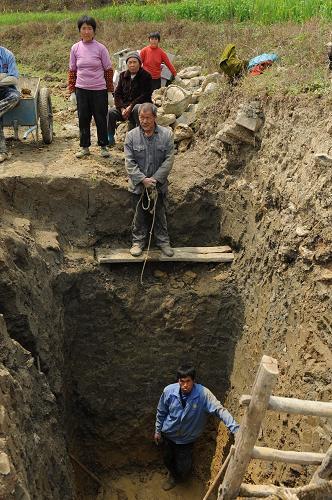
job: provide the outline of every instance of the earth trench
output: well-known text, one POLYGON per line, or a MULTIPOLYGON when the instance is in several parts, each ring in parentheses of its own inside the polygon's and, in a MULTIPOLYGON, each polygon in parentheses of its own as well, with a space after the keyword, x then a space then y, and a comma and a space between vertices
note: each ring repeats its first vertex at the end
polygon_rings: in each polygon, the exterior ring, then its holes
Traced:
MULTIPOLYGON (((260 143, 255 148, 239 145, 233 150, 210 151, 209 140, 226 118, 233 117, 236 94, 216 117, 202 116, 195 143, 187 153, 177 155, 170 186, 169 227, 172 241, 175 246, 230 244, 237 255, 234 264, 149 263, 144 275, 144 287, 139 284, 141 264, 98 265, 93 251, 97 247, 129 245, 132 212, 127 194, 122 154, 115 151, 111 164, 93 157, 77 167, 71 160, 76 141, 60 139, 43 151, 33 151, 27 163, 15 156, 0 174, 1 221, 0 276, 1 348, 0 392, 1 396, 2 450, 9 457, 10 471, 0 483, 0 497, 44 499, 98 498, 98 484, 77 464, 77 460, 109 485, 109 499, 164 498, 155 490, 147 495, 147 482, 152 472, 162 472, 160 452, 152 442, 155 409, 163 387, 174 380, 177 365, 186 359, 195 363, 201 380, 241 420, 237 397, 250 391, 262 353, 277 357, 280 371, 276 392, 280 395, 325 400, 331 398, 331 329, 330 300, 331 244, 330 203, 331 169, 315 163, 312 154, 328 147, 329 104, 311 97, 304 103, 294 99, 265 101, 265 123, 260 143), (118 478, 140 476, 142 492, 130 494, 118 478)), ((260 444, 297 450, 327 451, 332 425, 327 419, 268 414, 261 431, 260 444)), ((197 493, 218 470, 231 442, 223 426, 211 420, 195 451, 194 473, 197 480, 192 489, 197 493)), ((311 467, 251 463, 246 480, 283 482, 290 485, 306 482, 312 473, 311 467)), ((196 498, 191 494, 174 490, 166 498, 196 498)), ((14 145, 22 155, 31 144, 14 145)))

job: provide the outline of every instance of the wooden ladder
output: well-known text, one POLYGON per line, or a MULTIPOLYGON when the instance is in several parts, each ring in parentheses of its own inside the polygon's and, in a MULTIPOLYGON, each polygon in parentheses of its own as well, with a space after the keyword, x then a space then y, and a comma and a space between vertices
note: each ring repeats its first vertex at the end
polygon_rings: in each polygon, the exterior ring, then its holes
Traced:
MULTIPOLYGON (((256 459, 296 464, 312 464, 321 465, 324 459, 325 466, 323 470, 331 470, 332 462, 332 446, 326 454, 310 452, 287 451, 265 447, 255 446, 260 430, 263 419, 267 410, 297 414, 332 418, 332 403, 312 401, 281 397, 271 396, 272 391, 276 383, 279 372, 276 359, 264 355, 259 366, 251 395, 243 395, 240 400, 240 404, 246 408, 229 460, 224 477, 218 493, 218 500, 234 500, 237 496, 252 497, 267 497, 280 491, 279 487, 272 485, 254 485, 242 483, 249 463, 251 459, 256 459)), ((311 483, 321 483, 322 479, 325 483, 332 484, 325 472, 325 476, 320 475, 318 470, 311 483)))

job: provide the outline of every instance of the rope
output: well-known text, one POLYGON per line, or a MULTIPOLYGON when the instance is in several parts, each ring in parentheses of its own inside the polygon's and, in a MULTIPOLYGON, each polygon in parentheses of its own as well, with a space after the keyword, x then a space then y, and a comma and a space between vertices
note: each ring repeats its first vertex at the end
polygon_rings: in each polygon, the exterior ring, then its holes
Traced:
POLYGON ((135 209, 135 212, 132 224, 132 228, 134 228, 136 221, 138 210, 139 204, 142 203, 142 209, 145 211, 149 211, 152 215, 152 221, 149 233, 148 248, 147 246, 146 256, 144 260, 141 272, 140 279, 140 284, 143 285, 143 277, 145 269, 149 254, 155 221, 156 206, 158 198, 158 190, 154 187, 149 189, 145 187, 139 199, 135 209), (144 205, 144 193, 147 197, 147 206, 144 205), (151 209, 151 207, 153 201, 153 205, 151 209))

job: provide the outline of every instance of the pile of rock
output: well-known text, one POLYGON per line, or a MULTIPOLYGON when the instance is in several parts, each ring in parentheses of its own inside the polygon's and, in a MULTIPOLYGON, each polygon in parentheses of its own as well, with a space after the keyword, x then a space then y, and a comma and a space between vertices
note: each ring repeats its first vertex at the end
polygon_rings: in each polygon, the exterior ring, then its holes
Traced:
POLYGON ((182 80, 180 85, 172 85, 158 89, 152 94, 152 100, 158 108, 157 123, 163 126, 171 126, 174 130, 174 139, 179 151, 185 151, 189 146, 192 140, 194 133, 192 126, 196 120, 197 114, 198 102, 202 95, 212 93, 216 88, 221 77, 220 73, 216 73, 205 76, 201 76, 202 68, 199 66, 193 66, 184 69, 177 74, 182 80))

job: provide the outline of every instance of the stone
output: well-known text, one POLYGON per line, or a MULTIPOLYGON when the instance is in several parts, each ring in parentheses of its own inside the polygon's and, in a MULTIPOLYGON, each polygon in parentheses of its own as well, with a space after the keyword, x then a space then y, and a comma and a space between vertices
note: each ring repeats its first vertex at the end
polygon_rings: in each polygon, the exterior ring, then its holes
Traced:
POLYGON ((3 433, 3 429, 5 421, 6 416, 6 412, 5 407, 1 405, 0 408, 0 433, 3 433))
POLYGON ((181 141, 178 146, 178 152, 181 153, 185 152, 189 147, 192 141, 192 138, 188 138, 181 141))
POLYGON ((202 67, 200 66, 190 66, 192 67, 187 67, 183 69, 179 72, 176 74, 182 79, 190 79, 196 77, 200 75, 202 71, 202 67))
POLYGON ((318 275, 316 279, 316 281, 328 282, 332 282, 332 271, 326 268, 322 270, 321 270, 318 275))
POLYGON ((202 95, 202 88, 201 88, 194 90, 193 95, 192 93, 191 100, 192 104, 197 104, 199 101, 202 95))
POLYGON ((192 90, 201 86, 201 85, 204 81, 204 77, 194 77, 194 78, 187 80, 183 80, 184 84, 185 84, 186 88, 192 89, 192 90))
POLYGON ((319 154, 315 154, 315 162, 318 164, 326 166, 331 166, 332 164, 332 157, 324 153, 317 153, 319 154))
POLYGON ((234 144, 234 142, 241 142, 255 146, 256 144, 256 140, 254 134, 245 128, 239 125, 233 123, 225 125, 223 129, 216 134, 216 139, 229 144, 234 144))
POLYGON ((168 126, 173 124, 176 120, 176 115, 174 114, 164 114, 162 108, 159 108, 157 113, 157 124, 163 126, 168 126), (161 113, 159 110, 162 110, 161 113))
POLYGON ((299 253, 300 255, 304 260, 313 261, 315 254, 314 252, 310 250, 306 247, 302 245, 300 245, 299 248, 299 253))
POLYGON ((194 133, 192 129, 187 125, 183 124, 179 124, 175 127, 174 132, 174 141, 177 142, 182 141, 185 139, 190 139, 193 137, 194 133))
POLYGON ((295 232, 297 236, 303 237, 309 234, 309 230, 306 228, 302 226, 297 226, 295 232))
POLYGON ((176 125, 180 124, 184 124, 189 125, 189 126, 195 122, 196 118, 197 108, 197 104, 190 104, 185 112, 179 117, 175 120, 176 125))
POLYGON ((155 277, 160 278, 166 278, 168 277, 167 273, 157 269, 156 271, 155 269, 153 273, 155 277))
POLYGON ((243 113, 239 113, 235 121, 235 123, 253 132, 257 132, 261 127, 263 122, 259 117, 251 118, 247 116, 243 113))
POLYGON ((175 114, 178 118, 186 110, 188 106, 191 102, 191 93, 185 89, 175 85, 170 85, 167 89, 164 95, 162 103, 163 108, 165 114, 175 114))
POLYGON ((204 91, 206 86, 210 83, 214 82, 217 83, 221 81, 222 77, 218 72, 214 72, 216 73, 209 74, 206 76, 202 84, 202 90, 204 91))
POLYGON ((218 87, 218 84, 215 82, 211 82, 207 84, 203 92, 205 94, 210 94, 214 92, 218 87))
POLYGON ((71 124, 65 124, 62 128, 61 132, 57 135, 60 137, 70 139, 79 137, 79 130, 78 126, 71 124))
POLYGON ((183 280, 184 281, 186 282, 188 280, 192 281, 196 279, 197 277, 197 273, 194 272, 189 270, 184 273, 183 280))
POLYGON ((0 452, 0 474, 4 475, 8 475, 10 472, 10 465, 8 457, 6 453, 2 452, 0 452))

